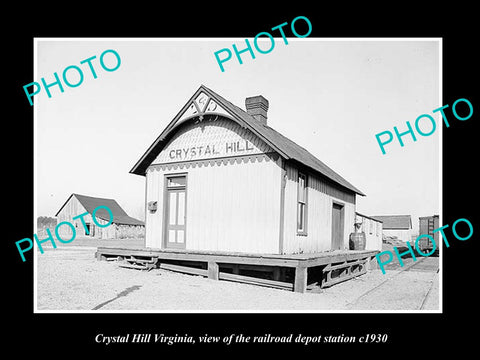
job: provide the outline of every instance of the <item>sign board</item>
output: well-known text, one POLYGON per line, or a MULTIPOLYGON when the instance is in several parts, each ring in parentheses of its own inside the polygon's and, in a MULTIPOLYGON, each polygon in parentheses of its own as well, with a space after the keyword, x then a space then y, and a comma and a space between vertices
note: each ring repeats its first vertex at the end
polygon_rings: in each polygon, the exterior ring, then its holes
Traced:
POLYGON ((257 137, 249 130, 242 127, 233 121, 225 118, 220 117, 214 120, 206 120, 189 123, 184 125, 177 133, 157 157, 152 164, 157 164, 208 159, 268 153, 274 151, 270 147, 257 137))

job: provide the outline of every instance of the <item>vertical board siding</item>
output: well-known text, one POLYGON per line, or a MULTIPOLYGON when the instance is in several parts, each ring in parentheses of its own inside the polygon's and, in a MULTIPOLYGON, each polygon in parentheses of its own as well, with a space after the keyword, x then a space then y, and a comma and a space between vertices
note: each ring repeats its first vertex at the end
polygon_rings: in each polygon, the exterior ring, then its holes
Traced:
MULTIPOLYGON (((106 227, 100 227, 95 224, 91 214, 88 214, 83 217, 85 223, 90 225, 91 232, 95 232, 93 238, 107 239, 111 239, 115 238, 120 239, 132 237, 144 237, 144 226, 136 226, 113 223, 106 227)), ((73 220, 73 218, 86 212, 87 211, 74 195, 70 197, 70 198, 57 215, 57 224, 65 221, 72 223, 75 227, 76 237, 92 237, 91 233, 87 234, 82 222, 81 218, 73 220)), ((58 233, 61 238, 68 241, 72 236, 72 232, 70 227, 66 225, 63 225, 58 228, 58 233)), ((102 225, 105 225, 108 221, 97 218, 97 222, 102 225)), ((56 235, 52 232, 54 236, 56 235)))
POLYGON ((147 203, 151 201, 157 201, 157 210, 153 213, 147 210, 145 218, 146 230, 145 234, 146 238, 146 247, 155 248, 162 248, 163 213, 164 179, 163 173, 156 171, 147 171, 146 176, 147 188, 146 193, 147 191, 146 199, 147 203))
POLYGON ((366 237, 366 243, 365 250, 377 250, 382 251, 382 231, 383 226, 382 222, 376 221, 370 218, 363 216, 357 213, 355 221, 357 223, 361 223, 360 229, 357 231, 364 232, 366 237), (372 233, 369 232, 372 227, 372 233))
POLYGON ((146 247, 163 248, 163 230, 165 176, 180 173, 187 174, 186 207, 186 249, 259 253, 307 253, 331 250, 332 216, 333 201, 343 204, 344 223, 343 248, 348 248, 349 234, 354 231, 355 209, 355 193, 347 190, 321 175, 304 172, 308 176, 307 235, 298 235, 296 227, 297 215, 297 168, 291 163, 285 162, 286 183, 283 201, 283 221, 280 225, 282 194, 281 186, 282 172, 282 159, 274 160, 261 154, 270 153, 272 149, 248 130, 227 119, 195 123, 187 123, 182 126, 148 168, 146 174, 146 201, 157 201, 157 212, 146 214, 146 247), (251 150, 225 151, 227 145, 237 141, 247 144, 251 150), (208 146, 215 147, 215 154, 193 155, 191 149, 208 146), (186 156, 169 156, 181 150, 186 156), (234 160, 224 159, 233 156, 234 160))
MULTIPOLYGON (((118 227, 120 227, 116 224, 110 224, 109 226, 105 227, 100 227, 96 226, 95 231, 95 236, 96 238, 107 239, 117 238, 118 227)), ((108 223, 108 221, 98 218, 97 217, 97 222, 102 225, 104 225, 108 223)))
POLYGON ((154 213, 146 212, 146 247, 163 248, 165 176, 179 173, 187 174, 186 203, 186 249, 262 253, 279 253, 280 195, 281 169, 278 163, 265 154, 273 151, 270 147, 253 134, 250 130, 243 128, 233 121, 221 117, 214 120, 184 123, 152 163, 146 173, 146 201, 157 201, 157 211, 154 213), (192 149, 208 146, 216 152, 192 155, 192 149), (226 150, 233 143, 238 144, 237 151, 226 150), (181 150, 182 156, 169 156, 181 150))
POLYGON ((312 174, 307 172, 308 180, 307 231, 307 235, 297 235, 297 201, 298 169, 287 162, 286 166, 287 180, 285 192, 284 242, 283 253, 289 254, 294 253, 306 253, 326 251, 331 250, 332 236, 332 209, 334 200, 344 205, 344 248, 348 249, 349 244, 348 241, 350 233, 354 231, 355 203, 355 194, 345 193, 340 189, 335 188, 327 182, 312 174))
POLYGON ((314 176, 311 176, 312 180, 313 180, 311 185, 312 189, 328 195, 341 201, 350 203, 355 204, 355 194, 350 191, 346 191, 341 187, 333 183, 327 179, 314 176))
POLYGON ((158 208, 155 214, 147 213, 147 226, 146 241, 147 247, 162 248, 163 228, 163 196, 165 175, 180 173, 187 173, 186 208, 186 250, 204 250, 261 253, 278 253, 280 210, 280 193, 281 169, 277 162, 260 157, 256 159, 236 159, 234 163, 198 164, 194 167, 162 170, 158 168, 147 170, 147 201, 158 201, 158 208))
MULTIPOLYGON (((72 196, 57 215, 57 225, 64 221, 72 223, 75 227, 76 237, 81 236, 86 236, 84 227, 80 219, 73 220, 73 218, 86 212, 86 210, 81 204, 75 196, 72 196)), ((58 232, 62 239, 69 240, 72 236, 72 232, 70 227, 66 225, 61 225, 63 226, 58 227, 58 232)), ((83 216, 83 218, 86 224, 93 224, 94 226, 93 220, 90 214, 83 216)), ((56 235, 52 232, 53 236, 56 235)))

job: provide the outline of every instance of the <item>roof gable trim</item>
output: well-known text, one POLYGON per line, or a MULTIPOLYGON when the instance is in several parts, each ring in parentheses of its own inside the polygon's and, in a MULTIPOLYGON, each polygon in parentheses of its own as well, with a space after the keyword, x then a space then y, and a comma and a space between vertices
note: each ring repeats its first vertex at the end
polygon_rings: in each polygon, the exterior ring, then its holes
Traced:
POLYGON ((234 105, 230 103, 203 85, 202 84, 162 132, 154 142, 147 150, 130 171, 132 174, 144 175, 146 169, 150 164, 158 155, 163 148, 161 144, 174 129, 179 125, 193 118, 198 117, 201 121, 205 115, 214 115, 223 116, 238 123, 239 125, 252 131, 254 135, 258 137, 286 159, 289 159, 288 155, 286 154, 267 138, 260 133, 253 127, 241 118, 236 112, 234 105))

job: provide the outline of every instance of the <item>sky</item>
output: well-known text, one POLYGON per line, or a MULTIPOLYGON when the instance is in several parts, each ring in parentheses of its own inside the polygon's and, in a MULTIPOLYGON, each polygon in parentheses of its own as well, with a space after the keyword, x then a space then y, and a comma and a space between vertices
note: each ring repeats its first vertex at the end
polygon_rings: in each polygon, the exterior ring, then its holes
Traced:
MULTIPOLYGON (((440 174, 442 122, 439 113, 433 114, 433 110, 441 106, 441 68, 440 43, 438 39, 359 39, 288 38, 288 46, 278 37, 273 50, 265 55, 254 50, 256 58, 252 59, 248 52, 242 55, 243 65, 234 58, 224 64, 225 72, 220 70, 214 55, 216 51, 236 45, 241 50, 245 45, 244 38, 168 39, 58 39, 36 38, 36 61, 33 81, 53 83, 55 71, 61 77, 66 66, 75 65, 83 70, 84 80, 79 86, 72 88, 65 85, 63 94, 56 85, 50 88, 52 97, 48 98, 44 89, 34 97, 35 129, 35 186, 37 216, 54 216, 72 193, 116 199, 129 215, 140 219, 144 218, 145 178, 128 172, 202 83, 234 104, 244 109, 246 96, 262 95, 269 100, 268 125, 301 145, 368 196, 357 198, 357 211, 367 215, 412 214, 414 230, 418 231, 418 217, 440 213, 440 174), (430 136, 418 136, 416 143, 408 135, 403 137, 406 146, 401 147, 396 139, 386 146, 386 155, 382 154, 374 135, 397 126, 400 131, 407 131, 407 120, 414 126, 417 116, 429 113, 437 122, 437 130, 430 136), (109 49, 115 50, 121 58, 119 69, 109 72, 104 70, 99 63, 100 54, 109 49), (79 62, 96 55, 92 63, 98 77, 94 79, 88 65, 79 62)), ((116 59, 110 52, 104 58, 107 67, 115 67, 116 59)), ((69 70, 68 79, 73 83, 80 81, 75 71, 69 70)), ((426 133, 432 126, 423 121, 419 127, 426 133)), ((269 44, 267 40, 259 45, 266 49, 269 44)))

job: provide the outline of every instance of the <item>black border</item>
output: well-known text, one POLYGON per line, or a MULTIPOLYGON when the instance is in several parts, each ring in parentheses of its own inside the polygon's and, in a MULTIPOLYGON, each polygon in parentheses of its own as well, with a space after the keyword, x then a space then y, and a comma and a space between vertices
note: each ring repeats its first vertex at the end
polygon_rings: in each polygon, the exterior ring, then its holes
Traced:
MULTIPOLYGON (((219 6, 204 4, 188 10, 187 5, 178 10, 146 4, 118 4, 101 11, 100 6, 76 8, 67 13, 63 9, 31 6, 15 13, 11 28, 5 30, 7 54, 3 58, 7 82, 3 94, 7 96, 4 107, 9 115, 3 118, 7 124, 5 133, 12 141, 4 140, 4 188, 9 195, 5 221, 4 258, 8 260, 4 272, 7 285, 4 292, 11 321, 5 322, 7 347, 19 351, 27 347, 32 349, 32 356, 70 350, 71 354, 124 354, 125 349, 134 349, 142 357, 152 350, 161 355, 187 350, 207 349, 216 353, 249 349, 254 345, 239 344, 228 347, 221 344, 186 346, 161 346, 154 344, 105 346, 94 343, 95 334, 157 333, 225 336, 233 332, 251 336, 269 333, 273 335, 303 334, 313 336, 320 334, 340 334, 360 336, 365 333, 387 333, 389 337, 387 344, 298 345, 290 344, 297 352, 311 351, 321 356, 320 350, 336 351, 339 347, 362 349, 374 357, 376 351, 385 356, 385 347, 412 355, 412 350, 432 351, 461 345, 464 351, 475 343, 475 324, 469 328, 470 320, 476 312, 476 257, 478 253, 478 212, 473 211, 477 188, 475 138, 480 109, 476 81, 479 77, 476 52, 474 8, 459 4, 424 9, 404 3, 379 7, 369 7, 363 3, 354 5, 340 4, 339 8, 328 8, 322 4, 300 6, 295 10, 288 4, 267 5, 263 12, 258 5, 224 3, 219 6), (33 108, 28 105, 22 86, 33 81, 33 37, 253 37, 258 33, 300 15, 308 17, 313 25, 312 37, 443 37, 443 104, 451 104, 459 98, 468 98, 474 107, 474 117, 464 122, 452 120, 450 128, 443 128, 443 218, 445 224, 452 224, 457 218, 468 218, 476 230, 470 240, 463 242, 452 240, 450 248, 444 251, 444 314, 82 314, 33 314, 33 259, 30 253, 25 264, 20 261, 14 242, 25 237, 31 237, 33 231, 33 108)), ((287 346, 268 344, 253 346, 282 352, 287 346)))

